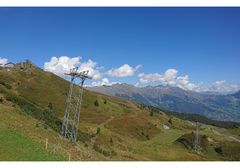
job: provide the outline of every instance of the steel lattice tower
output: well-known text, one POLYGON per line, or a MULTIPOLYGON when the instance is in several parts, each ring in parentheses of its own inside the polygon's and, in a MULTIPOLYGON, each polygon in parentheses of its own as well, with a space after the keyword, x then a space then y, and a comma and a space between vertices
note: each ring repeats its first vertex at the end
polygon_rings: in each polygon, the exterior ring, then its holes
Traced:
POLYGON ((91 77, 87 75, 89 71, 86 71, 78 72, 78 68, 74 68, 70 70, 70 73, 66 73, 65 75, 67 75, 71 76, 70 89, 69 87, 68 96, 66 102, 66 106, 64 116, 62 125, 61 134, 62 136, 69 139, 74 142, 76 142, 77 138, 78 127, 79 123, 81 106, 83 91, 83 85, 85 80, 87 79, 91 79, 91 77), (76 79, 80 79, 79 87, 74 87, 76 82, 76 79))
POLYGON ((196 130, 194 142, 194 150, 198 152, 201 148, 200 143, 200 139, 199 134, 200 128, 201 126, 199 122, 196 122, 196 130))

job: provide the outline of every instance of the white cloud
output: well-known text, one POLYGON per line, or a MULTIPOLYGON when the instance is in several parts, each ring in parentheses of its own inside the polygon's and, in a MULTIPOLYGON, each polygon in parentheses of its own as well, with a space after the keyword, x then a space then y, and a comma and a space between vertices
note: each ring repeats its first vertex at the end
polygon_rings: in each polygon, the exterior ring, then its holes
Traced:
POLYGON ((167 69, 163 75, 157 73, 149 74, 145 74, 143 73, 139 74, 140 79, 140 83, 145 83, 145 84, 147 83, 160 82, 164 84, 173 85, 175 84, 176 80, 177 72, 179 72, 175 69, 168 69, 168 71, 167 69))
MULTIPOLYGON (((167 69, 163 74, 155 73, 150 74, 146 74, 142 73, 138 75, 139 81, 134 86, 138 86, 141 84, 145 84, 157 82, 164 85, 168 85, 174 87, 178 87, 182 89, 187 90, 199 92, 213 92, 226 94, 235 92, 240 90, 240 85, 234 84, 230 84, 223 80, 217 81, 207 87, 203 87, 202 85, 191 82, 188 75, 178 76, 178 71, 175 69, 167 69)), ((71 58, 67 56, 62 56, 58 58, 53 56, 49 62, 45 62, 44 66, 44 70, 52 72, 59 76, 64 77, 64 73, 68 73, 71 68, 75 67, 79 67, 79 71, 83 71, 88 70, 90 76, 92 76, 95 81, 91 83, 91 86, 96 86, 109 85, 116 84, 116 82, 110 82, 107 78, 103 78, 104 74, 100 72, 104 67, 98 67, 96 62, 92 61, 91 59, 85 62, 81 62, 81 57, 75 57, 71 58)), ((132 76, 137 73, 137 72, 143 65, 137 65, 136 67, 132 67, 127 64, 121 65, 121 67, 107 71, 107 75, 115 77, 123 77, 132 76)), ((5 58, 0 58, 0 65, 5 64, 9 61, 5 58)))
POLYGON ((116 82, 108 82, 110 81, 106 78, 102 78, 104 79, 100 79, 102 80, 97 82, 92 82, 92 85, 90 86, 103 86, 104 85, 108 86, 118 83, 116 82))
POLYGON ((75 67, 79 65, 80 63, 80 57, 69 58, 68 56, 62 56, 58 58, 56 57, 52 57, 50 61, 49 62, 45 62, 44 65, 44 70, 47 71, 51 72, 59 76, 64 76, 64 73, 68 73, 70 69, 75 67))
POLYGON ((224 93, 232 93, 236 92, 240 90, 240 85, 234 84, 229 84, 224 80, 218 80, 220 81, 216 81, 211 85, 209 85, 211 86, 207 88, 203 91, 217 92, 224 93))
POLYGON ((151 74, 146 74, 142 73, 138 75, 140 79, 139 78, 139 82, 144 84, 151 83, 158 81, 159 81, 159 80, 161 77, 161 75, 157 73, 151 74))
POLYGON ((223 80, 214 82, 213 84, 207 87, 204 87, 199 84, 194 84, 196 83, 191 82, 188 75, 182 76, 177 76, 178 71, 175 69, 167 69, 164 74, 152 73, 154 74, 145 74, 143 73, 138 75, 139 77, 139 82, 143 84, 158 82, 164 85, 168 85, 174 87, 178 87, 182 89, 187 90, 199 92, 208 92, 227 93, 232 93, 237 91, 240 90, 240 85, 229 84, 225 81, 223 80))
POLYGON ((137 65, 135 68, 128 65, 129 64, 125 64, 120 67, 115 69, 113 69, 110 70, 106 73, 109 75, 115 77, 122 77, 133 76, 136 71, 143 66, 141 65, 137 65))
POLYGON ((181 88, 185 90, 195 90, 199 88, 199 85, 195 84, 190 82, 189 78, 187 75, 183 76, 177 76, 178 71, 175 69, 167 69, 164 74, 160 74, 156 73, 152 74, 143 74, 145 73, 139 74, 139 82, 144 84, 156 82, 159 82, 164 85, 168 85, 173 87, 177 87, 181 88))
POLYGON ((99 70, 100 69, 102 68, 96 66, 97 64, 97 63, 91 60, 91 59, 86 62, 81 63, 79 69, 79 71, 84 71, 89 70, 89 76, 90 76, 94 79, 100 79, 102 76, 99 70))
POLYGON ((189 79, 188 75, 184 75, 186 76, 180 76, 176 78, 176 82, 175 85, 180 88, 186 90, 197 91, 201 88, 200 85, 201 84, 195 84, 189 81, 191 80, 189 79))
POLYGON ((7 63, 8 63, 8 59, 4 58, 1 58, 0 56, 0 66, 2 66, 7 63))
POLYGON ((62 56, 58 58, 56 57, 52 57, 50 61, 44 63, 44 70, 47 71, 51 72, 59 76, 64 77, 64 73, 68 73, 70 69, 76 67, 76 66, 79 67, 79 71, 83 71, 87 70, 89 71, 89 75, 95 79, 100 79, 102 76, 99 70, 99 67, 95 66, 97 65, 97 63, 91 60, 89 60, 86 62, 80 62, 80 57, 75 57, 71 58, 67 56, 62 56))

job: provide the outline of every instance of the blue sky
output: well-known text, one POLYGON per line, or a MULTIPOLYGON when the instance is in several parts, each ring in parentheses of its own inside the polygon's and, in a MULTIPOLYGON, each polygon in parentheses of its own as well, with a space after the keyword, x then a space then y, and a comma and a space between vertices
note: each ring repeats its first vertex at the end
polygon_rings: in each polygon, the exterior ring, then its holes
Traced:
POLYGON ((239 85, 240 81, 240 20, 240 8, 0 8, 0 58, 6 58, 14 63, 28 59, 44 69, 44 62, 49 62, 53 56, 57 57, 66 56, 70 58, 81 56, 80 62, 86 62, 90 59, 98 64, 92 68, 97 68, 102 77, 95 80, 97 82, 105 78, 112 82, 124 82, 132 84, 138 83, 142 86, 152 84, 169 84, 173 81, 166 81, 167 76, 163 75, 170 69, 174 69, 178 71, 177 75, 172 70, 174 78, 188 76, 187 82, 201 85, 205 87, 210 87, 214 82, 225 80, 225 83, 239 85), (117 69, 126 63, 134 71, 128 76, 109 75, 109 70, 117 69), (145 79, 150 79, 150 77, 158 77, 156 81, 151 80, 144 83, 140 82, 139 73, 145 79), (140 63, 142 67, 136 68, 140 63), (151 76, 145 76, 149 74, 156 74, 151 76))

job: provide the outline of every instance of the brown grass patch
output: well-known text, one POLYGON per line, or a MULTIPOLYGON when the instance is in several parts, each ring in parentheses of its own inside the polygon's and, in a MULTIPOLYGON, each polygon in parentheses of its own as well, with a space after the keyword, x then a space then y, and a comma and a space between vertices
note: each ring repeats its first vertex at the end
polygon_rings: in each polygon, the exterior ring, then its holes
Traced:
POLYGON ((157 134, 160 133, 160 130, 155 126, 151 123, 145 118, 141 116, 123 116, 125 117, 120 117, 116 118, 111 121, 106 125, 104 126, 106 127, 113 131, 122 135, 137 139, 142 141, 151 139, 152 138, 157 134))

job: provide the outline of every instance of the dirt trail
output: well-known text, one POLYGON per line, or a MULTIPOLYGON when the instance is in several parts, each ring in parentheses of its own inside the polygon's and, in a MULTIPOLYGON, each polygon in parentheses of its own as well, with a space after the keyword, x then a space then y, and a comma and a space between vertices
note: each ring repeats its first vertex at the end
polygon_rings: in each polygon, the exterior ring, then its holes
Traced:
MULTIPOLYGON (((104 122, 99 125, 99 128, 103 129, 106 124, 114 119, 114 118, 112 115, 111 118, 110 118, 104 122)), ((94 146, 96 139, 97 141, 98 136, 94 136, 96 137, 91 138, 90 146, 93 147, 93 144, 94 146)))
POLYGON ((105 125, 111 121, 116 117, 112 116, 111 117, 101 124, 100 125, 100 126, 104 127, 104 125, 105 125))

